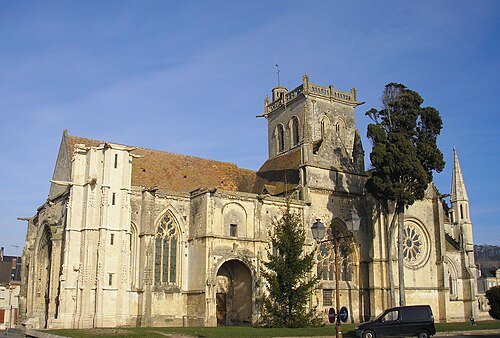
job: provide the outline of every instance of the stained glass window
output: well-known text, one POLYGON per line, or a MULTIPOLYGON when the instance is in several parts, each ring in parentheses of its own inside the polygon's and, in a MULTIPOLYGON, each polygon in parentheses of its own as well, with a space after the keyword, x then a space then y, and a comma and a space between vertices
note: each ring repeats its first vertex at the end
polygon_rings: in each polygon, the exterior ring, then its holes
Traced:
POLYGON ((170 216, 167 213, 163 218, 157 228, 155 242, 155 283, 157 284, 166 283, 175 284, 177 279, 177 251, 178 237, 175 224, 170 216))

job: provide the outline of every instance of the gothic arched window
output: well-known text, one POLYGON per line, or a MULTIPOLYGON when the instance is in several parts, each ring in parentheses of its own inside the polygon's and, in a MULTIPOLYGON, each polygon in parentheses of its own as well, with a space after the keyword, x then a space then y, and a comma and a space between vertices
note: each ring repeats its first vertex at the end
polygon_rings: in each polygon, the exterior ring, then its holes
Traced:
POLYGON ((330 121, 327 115, 326 114, 321 117, 320 126, 321 139, 325 139, 330 130, 330 121))
POLYGON ((161 220, 157 228, 155 236, 155 284, 161 284, 166 283, 171 284, 175 284, 177 279, 177 260, 178 240, 178 236, 175 224, 172 217, 167 213, 161 220))
POLYGON ((132 285, 136 285, 137 257, 138 257, 137 252, 137 230, 134 224, 132 223, 131 223, 129 239, 130 251, 130 271, 131 281, 132 285))
MULTIPOLYGON (((326 242, 321 244, 320 245, 319 252, 317 256, 317 275, 321 276, 322 280, 329 281, 335 280, 335 263, 334 250, 333 246, 331 242, 326 242)), ((348 244, 344 243, 340 245, 338 261, 340 270, 340 280, 345 281, 352 281, 352 277, 351 260, 350 252, 348 244)))
POLYGON ((297 146, 299 143, 299 138, 300 140, 299 133, 299 123, 298 118, 294 116, 291 121, 292 142, 292 146, 297 146))
POLYGON ((452 261, 448 260, 447 262, 448 268, 448 284, 450 296, 451 301, 452 300, 456 300, 458 296, 457 272, 456 268, 452 261))
POLYGON ((285 148, 285 144, 284 129, 283 125, 279 124, 277 127, 277 137, 278 149, 278 153, 279 153, 283 152, 285 148))

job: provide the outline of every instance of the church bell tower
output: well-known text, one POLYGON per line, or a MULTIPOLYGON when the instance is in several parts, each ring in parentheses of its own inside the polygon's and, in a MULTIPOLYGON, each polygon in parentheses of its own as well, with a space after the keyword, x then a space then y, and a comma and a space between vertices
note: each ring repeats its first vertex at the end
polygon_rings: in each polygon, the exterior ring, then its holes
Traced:
POLYGON ((272 89, 272 102, 267 96, 265 99, 263 116, 268 120, 268 153, 270 159, 296 150, 301 149, 301 164, 309 164, 323 168, 329 168, 334 167, 357 172, 364 172, 364 153, 359 135, 355 127, 354 108, 363 103, 356 100, 356 91, 353 87, 350 92, 339 91, 331 85, 324 87, 310 83, 308 76, 304 74, 302 84, 289 92, 285 87, 279 86, 272 89))

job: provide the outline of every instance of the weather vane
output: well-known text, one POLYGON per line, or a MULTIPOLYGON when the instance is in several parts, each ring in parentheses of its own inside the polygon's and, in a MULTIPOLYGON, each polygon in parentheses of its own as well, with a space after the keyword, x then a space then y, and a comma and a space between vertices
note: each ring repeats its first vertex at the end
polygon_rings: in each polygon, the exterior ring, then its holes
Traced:
POLYGON ((277 74, 278 86, 280 86, 280 70, 278 62, 277 64, 274 65, 277 67, 277 74))

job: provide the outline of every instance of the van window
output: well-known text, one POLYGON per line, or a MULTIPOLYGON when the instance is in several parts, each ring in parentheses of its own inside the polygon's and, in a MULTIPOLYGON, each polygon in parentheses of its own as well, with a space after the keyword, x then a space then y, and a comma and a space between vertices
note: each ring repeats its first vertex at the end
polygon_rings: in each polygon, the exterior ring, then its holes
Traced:
POLYGON ((429 318, 430 316, 427 308, 417 308, 419 307, 411 309, 411 311, 408 311, 409 320, 416 321, 422 321, 429 320, 429 318))
POLYGON ((396 321, 398 318, 398 312, 397 310, 393 310, 386 313, 384 317, 382 318, 382 322, 392 321, 396 321))

